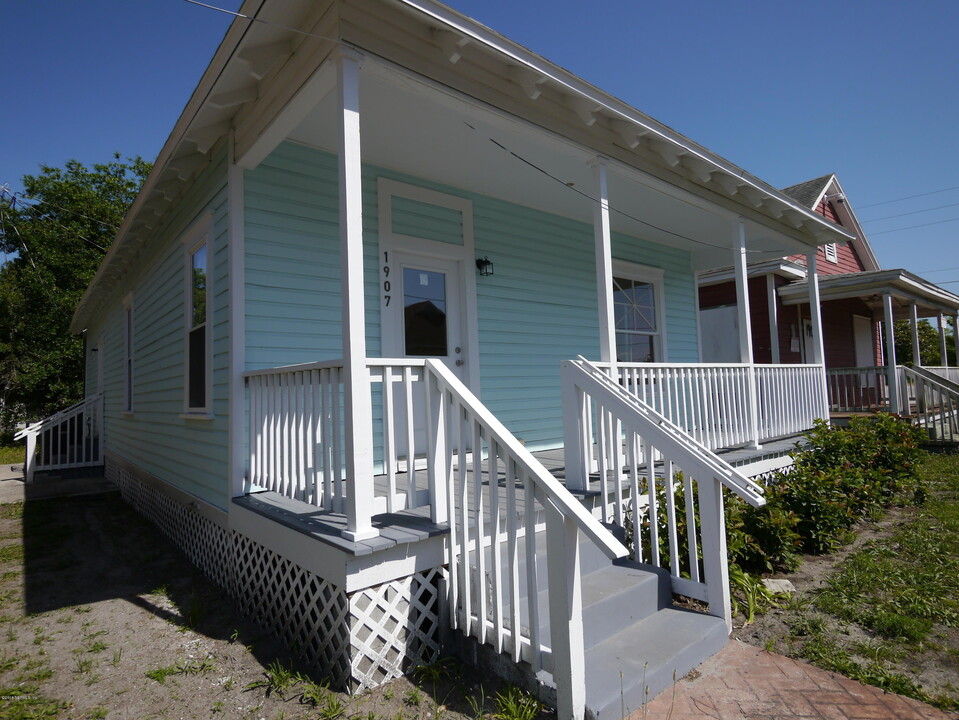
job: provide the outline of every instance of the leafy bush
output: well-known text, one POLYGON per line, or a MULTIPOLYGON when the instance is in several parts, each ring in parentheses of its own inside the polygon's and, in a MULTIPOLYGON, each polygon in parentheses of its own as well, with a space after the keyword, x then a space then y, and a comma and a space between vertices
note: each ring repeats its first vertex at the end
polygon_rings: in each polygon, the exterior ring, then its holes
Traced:
POLYGON ((815 554, 829 552, 841 545, 844 534, 860 519, 875 515, 891 504, 921 503, 926 492, 916 470, 922 451, 919 445, 923 438, 921 430, 886 413, 868 418, 853 418, 848 427, 834 427, 819 419, 807 436, 808 444, 794 454, 794 467, 777 474, 767 488, 767 504, 762 508, 752 508, 732 497, 726 505, 727 539, 730 560, 751 573, 795 569, 799 551, 815 554))

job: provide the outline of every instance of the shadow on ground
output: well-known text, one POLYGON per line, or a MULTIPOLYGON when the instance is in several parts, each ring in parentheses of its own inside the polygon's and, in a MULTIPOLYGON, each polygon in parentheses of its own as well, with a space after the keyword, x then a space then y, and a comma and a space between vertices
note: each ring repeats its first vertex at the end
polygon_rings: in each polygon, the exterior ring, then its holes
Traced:
POLYGON ((31 615, 113 599, 122 599, 143 608, 164 620, 214 639, 240 642, 254 648, 254 655, 265 666, 277 659, 287 662, 287 654, 281 644, 242 617, 232 599, 197 570, 183 553, 147 521, 132 510, 116 491, 68 497, 46 497, 44 490, 35 483, 25 486, 23 508, 24 610, 31 615))

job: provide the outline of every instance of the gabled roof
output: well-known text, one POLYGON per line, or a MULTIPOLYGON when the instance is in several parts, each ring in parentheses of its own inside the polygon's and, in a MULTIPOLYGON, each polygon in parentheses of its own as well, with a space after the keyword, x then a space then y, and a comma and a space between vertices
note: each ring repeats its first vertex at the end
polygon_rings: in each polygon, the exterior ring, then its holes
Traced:
POLYGON ((782 189, 783 193, 791 197, 801 204, 805 207, 814 210, 825 193, 831 181, 835 178, 835 174, 829 174, 821 177, 810 180, 788 187, 782 189))
MULTIPOLYGON (((652 198, 666 190, 673 204, 681 204, 737 222, 743 220, 768 243, 800 251, 822 244, 847 241, 853 234, 709 150, 554 64, 434 0, 246 0, 166 142, 74 316, 72 330, 81 331, 134 264, 189 187, 212 160, 213 148, 228 143, 238 168, 252 169, 279 140, 287 136, 335 88, 335 54, 358 53, 368 61, 367 71, 384 99, 392 92, 416 99, 410 89, 429 97, 448 114, 431 114, 428 120, 440 123, 448 116, 481 113, 484 120, 499 126, 508 122, 512 136, 550 148, 549 158, 565 164, 562 175, 589 171, 581 156, 601 157, 626 181, 652 198)), ((697 246, 701 253, 724 251, 727 240, 715 241, 713 227, 697 246)), ((392 119, 383 112, 367 114, 388 130, 392 119)), ((312 127, 329 133, 334 125, 321 117, 312 127)), ((682 218, 687 224, 698 221, 691 212, 682 218)), ((681 236, 659 228, 654 230, 676 239, 681 236)), ((402 143, 391 144, 397 154, 403 150, 402 143)), ((425 152, 416 155, 425 162, 432 158, 425 152)), ((429 137, 420 131, 417 142, 429 137)))
POLYGON ((856 235, 850 242, 866 271, 877 271, 882 268, 835 174, 831 173, 808 181, 785 188, 781 191, 814 212, 824 199, 835 200, 832 205, 843 227, 856 235))

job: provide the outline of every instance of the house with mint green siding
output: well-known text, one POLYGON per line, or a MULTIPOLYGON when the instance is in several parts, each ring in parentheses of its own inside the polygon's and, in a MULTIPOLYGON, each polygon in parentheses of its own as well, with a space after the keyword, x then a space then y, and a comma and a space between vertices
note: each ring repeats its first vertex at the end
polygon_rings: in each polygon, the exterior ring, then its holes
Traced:
MULTIPOLYGON (((694 142, 499 34, 433 0, 246 0, 189 100, 72 321, 86 339, 88 400, 30 428, 32 471, 99 462, 133 508, 151 519, 254 617, 338 686, 362 691, 448 653, 506 674, 557 706, 562 718, 619 717, 723 647, 730 630, 722 493, 763 504, 755 476, 787 461, 788 439, 827 413, 820 324, 814 311, 812 361, 802 365, 703 364, 695 274, 733 263, 738 285, 742 356, 752 359, 746 262, 802 253, 814 260, 818 245, 849 240, 847 231, 694 142), (673 593, 701 600, 706 613, 673 606, 673 593)), ((814 272, 809 305, 819 306, 814 272)))

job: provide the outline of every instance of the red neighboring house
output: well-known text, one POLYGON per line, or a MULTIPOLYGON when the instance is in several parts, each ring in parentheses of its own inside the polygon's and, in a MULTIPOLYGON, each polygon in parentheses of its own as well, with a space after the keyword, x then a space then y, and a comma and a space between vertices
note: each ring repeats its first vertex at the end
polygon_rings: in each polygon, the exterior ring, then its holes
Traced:
MULTIPOLYGON (((892 320, 955 316, 959 313, 959 297, 905 270, 882 270, 834 173, 783 189, 784 193, 855 234, 856 238, 848 244, 823 246, 818 249, 816 266, 820 289, 825 368, 829 369, 882 367, 890 346, 883 338, 882 324, 886 319, 887 303, 892 320)), ((753 363, 791 364, 813 362, 813 353, 808 339, 812 338, 812 322, 808 300, 806 258, 798 255, 748 265, 749 304, 752 321, 753 363)), ((738 333, 730 330, 737 327, 736 290, 732 267, 703 273, 698 276, 703 362, 741 362, 738 333)), ((947 339, 941 331, 943 348, 947 339)))

